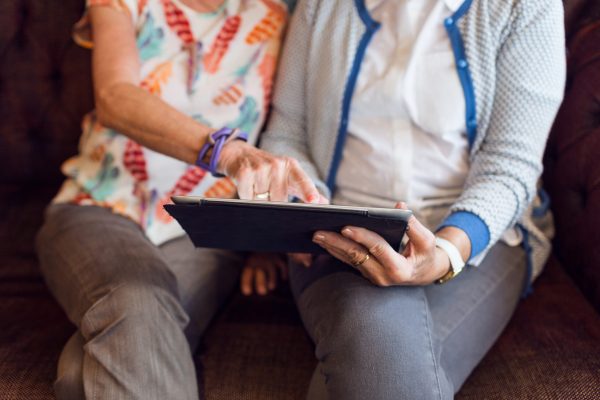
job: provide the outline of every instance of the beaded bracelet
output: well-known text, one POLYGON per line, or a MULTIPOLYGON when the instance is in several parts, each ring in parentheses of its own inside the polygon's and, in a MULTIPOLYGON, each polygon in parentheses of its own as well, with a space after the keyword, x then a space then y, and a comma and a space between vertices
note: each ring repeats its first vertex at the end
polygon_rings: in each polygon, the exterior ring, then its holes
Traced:
POLYGON ((209 135, 208 139, 199 152, 195 165, 210 172, 215 177, 223 177, 226 176, 217 172, 217 165, 223 146, 228 143, 235 140, 240 140, 247 141, 247 134, 236 128, 235 129, 224 127, 209 135), (208 153, 211 149, 213 150, 207 163, 205 159, 208 153))

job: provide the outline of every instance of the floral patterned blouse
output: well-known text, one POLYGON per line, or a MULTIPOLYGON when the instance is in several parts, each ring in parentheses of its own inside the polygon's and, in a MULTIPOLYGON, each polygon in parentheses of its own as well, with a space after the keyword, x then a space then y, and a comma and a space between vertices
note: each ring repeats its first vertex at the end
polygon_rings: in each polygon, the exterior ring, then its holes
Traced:
MULTIPOLYGON (((214 128, 226 127, 237 128, 249 133, 251 144, 255 142, 269 103, 282 32, 288 15, 288 8, 282 0, 228 0, 215 12, 199 13, 178 0, 88 0, 88 6, 107 6, 116 8, 130 17, 136 30, 137 47, 141 63, 141 87, 197 121, 214 128)), ((67 178, 53 202, 106 207, 139 223, 150 240, 157 245, 184 234, 183 229, 162 209, 172 195, 195 195, 224 198, 236 196, 236 188, 228 178, 215 178, 201 169, 143 147, 126 136, 100 125, 93 111, 84 117, 78 155, 64 162, 62 169, 67 178)), ((88 17, 84 16, 75 26, 74 41, 86 47, 92 46, 88 17)))

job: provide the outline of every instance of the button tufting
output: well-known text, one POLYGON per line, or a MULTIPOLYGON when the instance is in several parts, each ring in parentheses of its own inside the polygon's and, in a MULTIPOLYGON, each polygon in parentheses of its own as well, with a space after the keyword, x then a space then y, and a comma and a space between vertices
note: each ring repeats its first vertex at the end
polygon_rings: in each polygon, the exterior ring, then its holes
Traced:
POLYGON ((56 83, 60 82, 62 79, 62 74, 58 69, 54 69, 50 74, 48 78, 56 83))
POLYGON ((28 6, 25 2, 21 2, 22 6, 19 9, 17 18, 17 22, 18 21, 16 25, 18 30, 17 30, 15 38, 15 44, 20 48, 26 48, 26 33, 25 31, 29 24, 28 22, 29 18, 30 11, 28 6))

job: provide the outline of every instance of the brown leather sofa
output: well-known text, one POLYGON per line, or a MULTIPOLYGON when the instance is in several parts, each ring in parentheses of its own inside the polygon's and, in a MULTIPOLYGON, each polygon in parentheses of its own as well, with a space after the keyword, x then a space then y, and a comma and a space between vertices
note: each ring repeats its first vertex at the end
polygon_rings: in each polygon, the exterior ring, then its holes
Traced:
MULTIPOLYGON (((76 151, 81 116, 92 107, 89 52, 76 47, 70 39, 71 26, 83 11, 83 0, 2 0, 0 4, 0 399, 51 399, 56 362, 62 345, 74 329, 48 292, 39 273, 32 244, 34 235, 42 220, 42 211, 60 183, 59 163, 76 151)), ((600 399, 600 194, 600 2, 596 0, 565 0, 569 55, 569 77, 565 101, 559 114, 547 150, 545 180, 556 218, 557 232, 555 255, 534 287, 534 293, 520 304, 510 324, 459 393, 458 399, 600 399)), ((206 335, 205 344, 196 356, 201 389, 208 399, 303 399, 314 363, 311 344, 304 333, 289 293, 282 290, 264 299, 234 296, 206 335)))

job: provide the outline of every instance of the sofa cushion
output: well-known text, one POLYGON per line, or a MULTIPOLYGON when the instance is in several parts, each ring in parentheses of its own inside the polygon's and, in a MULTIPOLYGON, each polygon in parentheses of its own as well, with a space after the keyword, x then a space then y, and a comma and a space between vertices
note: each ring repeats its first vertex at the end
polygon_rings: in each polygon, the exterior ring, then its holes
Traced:
POLYGON ((598 399, 600 384, 600 317, 565 273, 557 260, 553 257, 535 285, 533 294, 521 302, 507 328, 468 380, 457 399, 538 399, 598 399))

